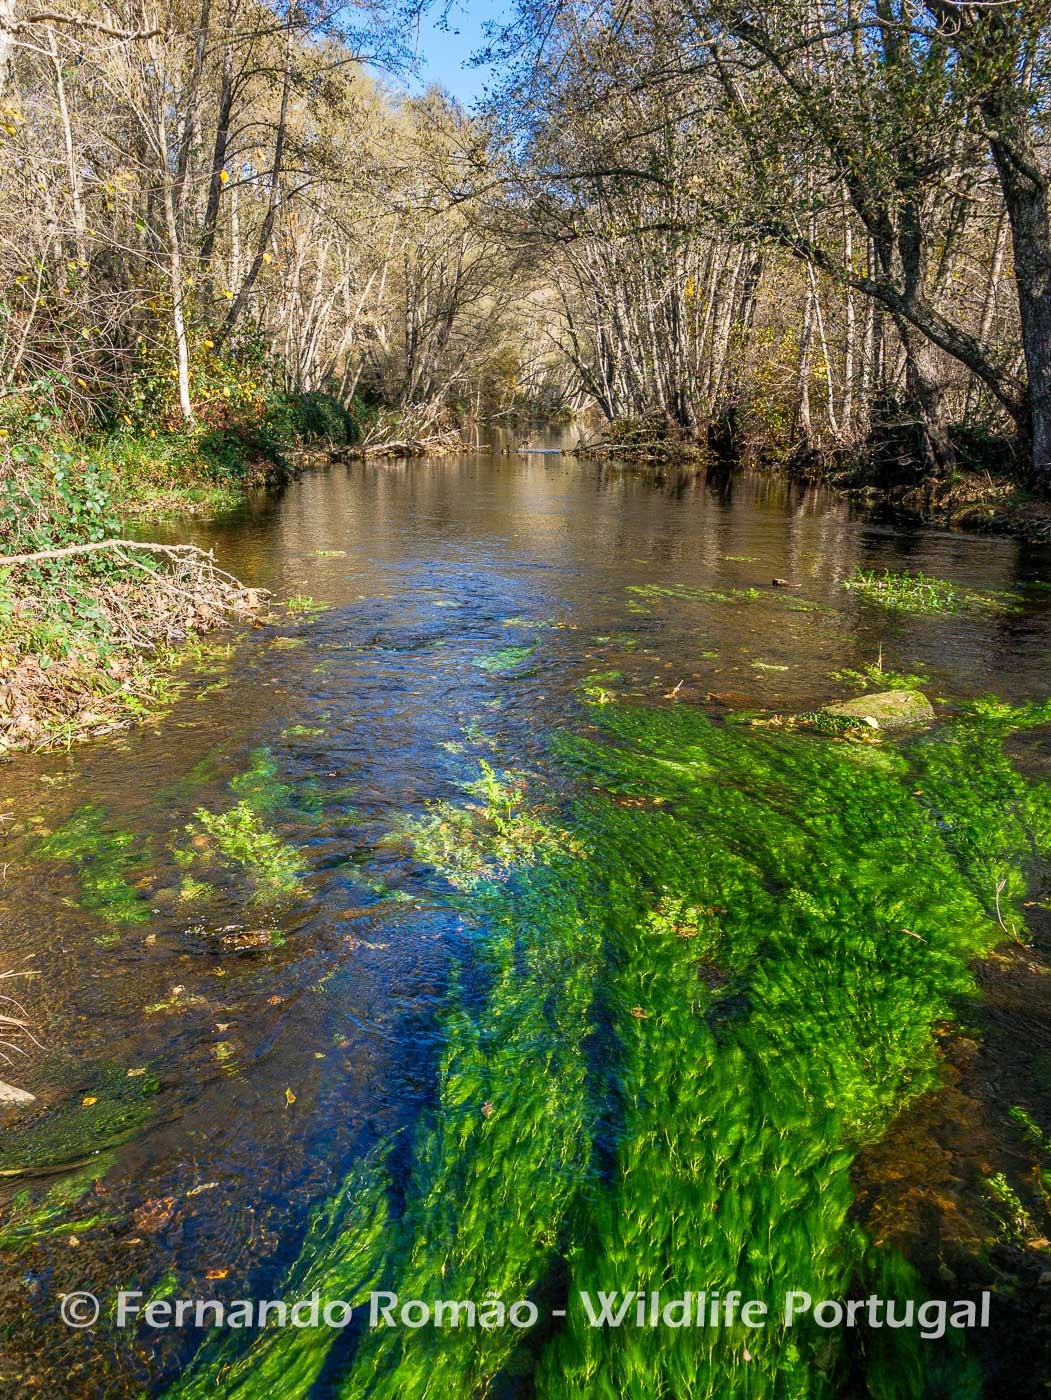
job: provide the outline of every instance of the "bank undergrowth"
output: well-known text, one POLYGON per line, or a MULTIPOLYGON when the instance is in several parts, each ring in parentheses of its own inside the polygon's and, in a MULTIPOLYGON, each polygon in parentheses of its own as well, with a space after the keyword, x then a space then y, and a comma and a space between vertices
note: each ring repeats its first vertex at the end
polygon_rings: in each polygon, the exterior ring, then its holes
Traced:
POLYGON ((169 692, 168 674, 188 641, 224 623, 256 615, 264 596, 225 574, 208 554, 188 547, 121 541, 127 522, 173 513, 216 510, 236 504, 251 485, 281 483, 290 473, 288 454, 295 446, 346 443, 355 437, 354 420, 324 393, 295 396, 261 388, 242 370, 226 368, 201 384, 203 404, 195 427, 176 430, 149 396, 104 432, 73 437, 44 392, 10 397, 0 414, 0 750, 48 747, 107 732, 157 708, 169 692), (161 430, 147 426, 155 410, 161 430))

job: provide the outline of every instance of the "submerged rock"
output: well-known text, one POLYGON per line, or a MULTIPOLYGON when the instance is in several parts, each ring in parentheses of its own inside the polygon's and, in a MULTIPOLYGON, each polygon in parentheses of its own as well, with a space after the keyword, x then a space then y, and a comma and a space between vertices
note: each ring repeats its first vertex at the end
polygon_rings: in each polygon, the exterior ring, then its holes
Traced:
POLYGON ((0 1104, 28 1104, 36 1102, 35 1096, 27 1091, 0 1081, 0 1104))
POLYGON ((925 695, 915 690, 896 690, 865 695, 853 700, 824 707, 820 713, 849 719, 881 729, 891 729, 913 724, 928 723, 934 719, 933 707, 925 695))

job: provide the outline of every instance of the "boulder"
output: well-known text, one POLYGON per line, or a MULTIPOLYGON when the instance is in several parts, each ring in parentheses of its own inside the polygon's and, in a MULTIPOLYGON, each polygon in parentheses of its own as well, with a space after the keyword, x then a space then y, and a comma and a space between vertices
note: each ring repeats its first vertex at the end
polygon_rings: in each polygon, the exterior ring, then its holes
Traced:
POLYGON ((913 690, 896 690, 866 695, 846 702, 825 707, 821 713, 852 720, 881 730, 931 722, 935 718, 932 704, 921 692, 913 690))
POLYGON ((0 1105, 13 1104, 28 1104, 36 1102, 35 1096, 24 1090, 0 1081, 0 1105))

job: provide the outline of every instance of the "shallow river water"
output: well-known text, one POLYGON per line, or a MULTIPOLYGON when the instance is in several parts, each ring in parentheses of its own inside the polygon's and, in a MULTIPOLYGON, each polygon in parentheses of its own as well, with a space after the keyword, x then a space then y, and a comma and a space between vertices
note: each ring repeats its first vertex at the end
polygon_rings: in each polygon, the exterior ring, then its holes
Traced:
MULTIPOLYGON (((154 1297, 290 1297, 289 1270, 302 1266, 308 1224, 356 1172, 384 1164, 382 1233, 416 1209, 420 1159, 448 1150, 419 1125, 449 1116, 447 1047, 458 1016, 492 1017, 494 972, 485 948, 509 917, 410 832, 440 804, 517 811, 521 791, 541 793, 548 813, 600 786, 559 747, 623 704, 702 712, 719 725, 744 711, 808 711, 857 692, 832 674, 874 666, 923 676, 926 694, 954 705, 991 695, 1015 705, 1048 700, 1051 684, 1051 556, 1016 542, 897 528, 862 518, 825 490, 752 475, 653 476, 554 456, 477 455, 458 459, 323 467, 219 523, 191 523, 171 535, 204 544, 242 581, 274 591, 276 622, 210 643, 182 672, 169 713, 115 739, 0 766, 1 964, 37 973, 18 990, 42 1041, 27 1064, 2 1070, 39 1096, 37 1108, 7 1112, 0 1138, 0 1394, 75 1397, 172 1393, 203 1336, 195 1329, 116 1328, 112 1303, 119 1288, 154 1297), (920 615, 888 611, 843 586, 857 568, 921 571, 1012 604, 920 615), (78 1289, 101 1297, 100 1324, 80 1330, 62 1325, 60 1301, 78 1289)), ((406 1362, 411 1343, 355 1374, 353 1327, 301 1374, 287 1358, 265 1387, 272 1396, 351 1394, 533 1395, 869 1394, 853 1380, 825 1381, 819 1353, 808 1379, 719 1381, 595 1379, 568 1349, 533 1373, 557 1321, 489 1368, 476 1359, 436 1390, 406 1362)), ((613 1179, 631 1103, 589 1119, 594 1191, 613 1179)), ((523 1280, 538 1298, 572 1287, 574 1241, 598 1228, 564 1226, 538 1278, 523 1280)), ((593 1102, 613 1014, 598 1009, 582 1074, 593 1102)), ((453 1235, 462 1217, 452 1176, 437 1174, 453 1235)), ((200 1394, 259 1394, 219 1370, 200 1394)), ((653 1272, 640 1257, 607 1287, 633 1289, 653 1272)), ((507 967, 527 991, 535 973, 520 945, 507 967)), ((758 1345, 739 1338, 743 1376, 758 1345)), ((487 1207, 495 1224, 509 1208, 495 1193, 487 1207)), ((484 1124, 495 1111, 489 1097, 473 1107, 484 1124)))

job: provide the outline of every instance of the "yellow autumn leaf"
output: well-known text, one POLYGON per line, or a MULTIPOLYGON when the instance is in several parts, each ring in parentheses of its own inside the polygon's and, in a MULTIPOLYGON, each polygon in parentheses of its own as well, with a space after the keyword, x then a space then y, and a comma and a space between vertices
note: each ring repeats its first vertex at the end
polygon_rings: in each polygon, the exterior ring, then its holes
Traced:
POLYGON ((286 1088, 285 1095, 286 1105, 290 1106, 296 1102, 296 1096, 290 1088, 286 1088))

